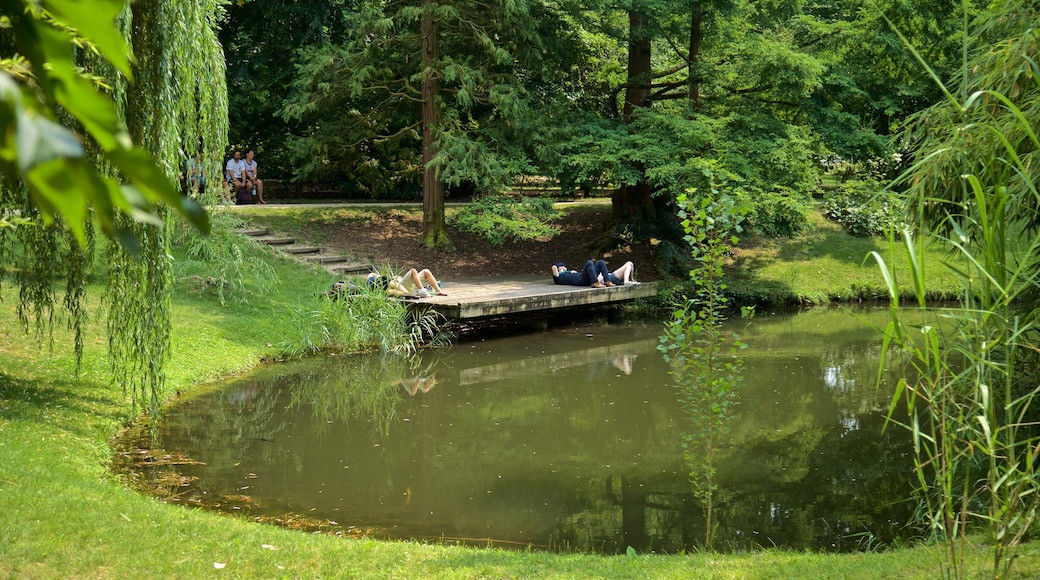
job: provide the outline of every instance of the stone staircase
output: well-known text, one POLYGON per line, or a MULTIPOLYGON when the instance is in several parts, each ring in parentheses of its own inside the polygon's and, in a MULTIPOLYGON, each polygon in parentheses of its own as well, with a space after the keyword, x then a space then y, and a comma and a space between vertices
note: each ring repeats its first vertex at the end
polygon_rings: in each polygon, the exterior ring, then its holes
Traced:
POLYGON ((279 236, 267 229, 256 228, 239 230, 240 234, 250 237, 261 243, 267 244, 276 250, 292 258, 302 262, 321 265, 332 274, 341 275, 358 275, 363 276, 377 270, 371 263, 360 261, 355 256, 328 254, 321 246, 298 244, 294 238, 279 236))

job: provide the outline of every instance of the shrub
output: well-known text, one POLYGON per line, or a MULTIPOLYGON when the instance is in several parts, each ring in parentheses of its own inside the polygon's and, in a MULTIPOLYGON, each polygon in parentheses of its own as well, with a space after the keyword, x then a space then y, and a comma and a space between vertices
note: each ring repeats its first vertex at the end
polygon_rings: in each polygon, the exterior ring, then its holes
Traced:
POLYGON ((479 198, 450 216, 450 223, 460 230, 480 235, 496 246, 500 246, 508 239, 513 241, 530 240, 547 240, 559 233, 560 229, 550 223, 562 216, 562 212, 554 209, 551 199, 539 197, 516 197, 505 195, 488 195, 479 198))
POLYGON ((806 231, 810 228, 811 224, 808 218, 808 207, 805 202, 787 193, 770 192, 750 200, 750 211, 745 218, 745 227, 759 234, 771 237, 790 237, 806 231))
POLYGON ((878 236, 899 223, 901 214, 899 201, 895 194, 884 189, 874 180, 853 180, 845 183, 839 188, 827 196, 822 207, 824 215, 838 223, 851 235, 863 237, 878 236))

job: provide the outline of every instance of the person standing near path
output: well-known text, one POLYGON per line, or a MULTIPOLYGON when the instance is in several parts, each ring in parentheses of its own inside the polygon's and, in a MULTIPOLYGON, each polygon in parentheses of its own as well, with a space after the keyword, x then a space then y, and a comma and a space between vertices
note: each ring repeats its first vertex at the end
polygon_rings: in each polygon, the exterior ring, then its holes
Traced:
POLYGON ((250 188, 255 187, 257 192, 257 201, 261 204, 266 204, 263 195, 263 182, 258 177, 258 167, 254 158, 255 152, 251 149, 247 150, 244 162, 244 174, 246 183, 250 188))
POLYGON ((203 173, 203 157, 201 149, 194 156, 187 159, 186 164, 185 181, 188 192, 194 195, 205 191, 205 177, 203 173))
POLYGON ((226 178, 234 200, 239 204, 246 204, 251 203, 251 184, 247 184, 245 180, 245 164, 241 157, 241 150, 234 150, 232 158, 228 160, 225 169, 226 178))

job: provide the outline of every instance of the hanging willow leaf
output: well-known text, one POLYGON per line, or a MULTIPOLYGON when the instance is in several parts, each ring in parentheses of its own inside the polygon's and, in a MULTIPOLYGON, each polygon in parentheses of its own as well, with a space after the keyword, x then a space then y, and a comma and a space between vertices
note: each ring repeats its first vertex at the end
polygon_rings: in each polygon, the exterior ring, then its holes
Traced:
POLYGON ((112 24, 125 5, 125 0, 93 0, 86 2, 79 0, 46 0, 41 3, 42 8, 51 14, 58 20, 76 29, 81 36, 87 38, 122 75, 131 78, 130 56, 127 44, 124 38, 112 24))

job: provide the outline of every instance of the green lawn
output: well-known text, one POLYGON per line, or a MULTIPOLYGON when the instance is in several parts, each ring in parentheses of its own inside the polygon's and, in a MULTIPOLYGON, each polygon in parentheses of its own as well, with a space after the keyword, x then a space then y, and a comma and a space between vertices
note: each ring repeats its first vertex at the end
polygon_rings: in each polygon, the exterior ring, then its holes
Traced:
MULTIPOLYGON (((502 551, 312 535, 171 505, 132 492, 107 470, 110 438, 134 415, 125 393, 110 384, 102 322, 91 323, 82 368, 75 374, 68 331, 56 326, 53 349, 24 335, 16 315, 17 291, 9 279, 3 284, 0 314, 0 578, 259 577, 628 578, 933 578, 939 575, 933 553, 922 547, 879 554, 827 555, 770 551, 733 555, 704 554, 613 556, 502 551)), ((171 394, 197 388, 201 383, 240 373, 278 357, 280 340, 297 332, 294 313, 310 308, 316 291, 327 287, 328 274, 270 257, 281 281, 268 292, 248 296, 248 302, 230 301, 223 306, 208 292, 179 281, 174 298, 174 333, 168 387, 171 394)), ((1040 559, 1029 554, 1015 562, 1016 577, 1040 577, 1040 559)), ((979 573, 988 562, 986 549, 969 553, 972 568, 979 573)), ((95 311, 101 287, 90 287, 95 311)), ((811 258, 799 268, 813 269, 811 258)))
MULTIPOLYGON (((819 304, 836 301, 860 301, 887 300, 887 290, 877 262, 869 257, 871 252, 877 251, 886 262, 896 266, 897 279, 904 283, 909 280, 909 264, 900 238, 894 248, 885 239, 856 237, 846 234, 841 227, 814 211, 811 216, 814 226, 811 231, 793 238, 772 238, 750 237, 742 239, 733 253, 734 259, 727 269, 729 290, 737 303, 758 303, 819 304)), ((926 249, 924 262, 929 298, 935 300, 954 299, 962 288, 942 263, 954 259, 946 248, 935 246, 926 249)), ((911 294, 905 290, 903 298, 910 298, 911 294)))

